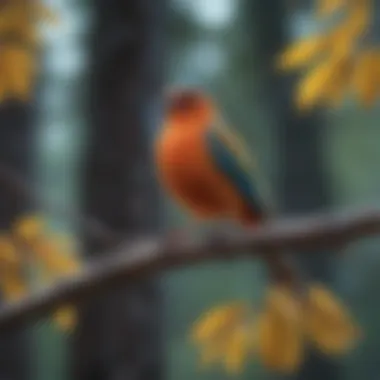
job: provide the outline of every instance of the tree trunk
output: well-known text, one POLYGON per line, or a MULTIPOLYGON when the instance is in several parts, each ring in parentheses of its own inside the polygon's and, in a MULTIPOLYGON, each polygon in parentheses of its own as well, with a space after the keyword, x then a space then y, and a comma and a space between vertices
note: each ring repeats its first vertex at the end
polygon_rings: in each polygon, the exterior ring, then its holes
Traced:
MULTIPOLYGON (((292 90, 295 78, 276 75, 274 69, 274 58, 286 44, 286 16, 285 2, 277 0, 255 1, 250 3, 252 14, 255 19, 255 34, 258 46, 258 56, 260 60, 260 77, 262 78, 261 95, 275 119, 276 131, 280 159, 278 185, 279 191, 278 196, 283 212, 296 214, 311 212, 326 207, 329 201, 328 188, 324 174, 322 155, 322 149, 324 130, 324 123, 320 113, 316 112, 303 117, 299 116, 292 103, 292 90)), ((320 354, 310 351, 307 361, 296 378, 305 380, 338 379, 340 371, 337 364, 320 354)), ((325 282, 331 280, 331 266, 327 255, 322 252, 318 255, 305 256, 301 263, 303 268, 315 279, 325 282)))
MULTIPOLYGON (((153 171, 150 140, 159 117, 159 103, 162 84, 162 63, 165 5, 163 0, 98 0, 94 2, 95 20, 91 46, 92 51, 89 96, 90 102, 88 111, 90 130, 89 142, 84 172, 83 212, 99 219, 117 233, 132 235, 155 232, 159 229, 158 193, 153 171)), ((116 380, 120 379, 157 380, 161 378, 162 353, 161 326, 161 296, 158 282, 155 278, 128 287, 120 289, 83 307, 80 324, 74 339, 73 380, 116 380)), ((86 239, 84 248, 89 256, 104 248, 86 239)))
MULTIPOLYGON (((32 127, 33 121, 32 108, 28 105, 24 105, 14 102, 8 102, 0 105, 0 161, 2 165, 5 165, 16 171, 26 179, 30 179, 31 175, 31 162, 34 133, 32 127)), ((9 380, 25 380, 30 379, 31 373, 30 360, 30 341, 31 337, 28 331, 19 331, 0 337, 0 379, 9 380)), ((0 229, 3 230, 7 229, 17 216, 27 211, 29 206, 24 201, 19 199, 11 188, 7 188, 3 183, 0 187, 0 229)))
MULTIPOLYGON (((283 212, 305 213, 319 210, 327 205, 327 187, 321 154, 322 140, 324 132, 323 126, 317 114, 302 119, 295 116, 278 124, 278 133, 280 156, 282 161, 279 181, 280 197, 283 204, 283 212)), ((329 379, 338 379, 340 374, 339 366, 333 361, 310 349, 305 363, 297 378, 306 380, 329 379)), ((317 255, 304 255, 300 259, 301 265, 313 279, 324 282, 332 282, 332 266, 330 260, 331 255, 327 252, 321 252, 317 255)))

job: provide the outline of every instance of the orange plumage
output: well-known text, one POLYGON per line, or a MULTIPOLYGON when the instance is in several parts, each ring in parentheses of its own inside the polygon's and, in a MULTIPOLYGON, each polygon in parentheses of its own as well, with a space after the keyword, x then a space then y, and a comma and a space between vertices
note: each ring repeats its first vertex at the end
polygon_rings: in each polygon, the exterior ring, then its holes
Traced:
POLYGON ((184 90, 170 94, 165 121, 156 141, 156 161, 159 179, 164 187, 173 198, 196 217, 202 219, 219 219, 224 218, 233 219, 245 224, 251 224, 257 222, 258 216, 254 209, 250 207, 233 184, 222 172, 218 170, 211 158, 205 142, 205 133, 215 122, 217 115, 216 109, 211 99, 199 92, 191 90, 184 90))

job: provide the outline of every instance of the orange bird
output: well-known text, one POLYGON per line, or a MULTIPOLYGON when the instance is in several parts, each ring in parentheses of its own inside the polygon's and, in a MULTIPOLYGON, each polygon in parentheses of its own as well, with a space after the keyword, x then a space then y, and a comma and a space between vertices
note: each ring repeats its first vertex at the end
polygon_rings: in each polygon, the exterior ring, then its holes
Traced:
POLYGON ((192 214, 196 218, 203 220, 229 219, 244 225, 254 225, 261 222, 267 213, 264 203, 259 194, 255 179, 251 177, 253 167, 251 159, 242 143, 235 134, 224 125, 211 98, 200 91, 189 89, 173 91, 169 96, 164 122, 156 140, 155 152, 158 175, 163 186, 174 199, 192 214))

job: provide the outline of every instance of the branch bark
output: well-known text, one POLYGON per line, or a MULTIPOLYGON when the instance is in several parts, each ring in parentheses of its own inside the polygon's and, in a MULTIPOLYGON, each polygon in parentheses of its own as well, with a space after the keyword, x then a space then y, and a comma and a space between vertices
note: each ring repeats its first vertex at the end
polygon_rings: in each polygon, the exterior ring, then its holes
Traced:
POLYGON ((3 306, 0 310, 0 332, 3 333, 22 326, 29 322, 34 322, 63 304, 75 304, 91 298, 116 286, 141 280, 161 271, 212 260, 234 259, 246 255, 257 256, 269 255, 273 252, 293 250, 308 250, 308 252, 316 252, 324 248, 339 247, 360 238, 380 233, 380 209, 371 209, 348 213, 322 214, 306 217, 289 218, 270 223, 251 232, 231 234, 199 241, 191 237, 176 242, 172 242, 154 237, 145 237, 137 241, 126 241, 118 246, 115 250, 90 264, 79 274, 62 280, 55 285, 16 303, 3 306))

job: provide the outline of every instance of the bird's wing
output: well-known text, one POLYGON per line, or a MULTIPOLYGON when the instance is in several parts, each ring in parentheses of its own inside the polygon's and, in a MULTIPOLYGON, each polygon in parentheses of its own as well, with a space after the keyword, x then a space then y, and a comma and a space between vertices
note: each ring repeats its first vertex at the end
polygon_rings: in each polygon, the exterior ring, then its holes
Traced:
POLYGON ((242 166, 249 172, 256 169, 256 163, 242 139, 236 132, 231 130, 222 120, 218 120, 218 122, 212 126, 212 128, 230 151, 234 154, 239 161, 242 166))
POLYGON ((251 175, 252 162, 248 153, 240 139, 226 128, 221 128, 212 126, 206 133, 206 145, 211 158, 214 164, 217 168, 233 185, 237 190, 243 199, 251 206, 255 213, 264 214, 264 202, 259 193, 257 185, 251 175))

